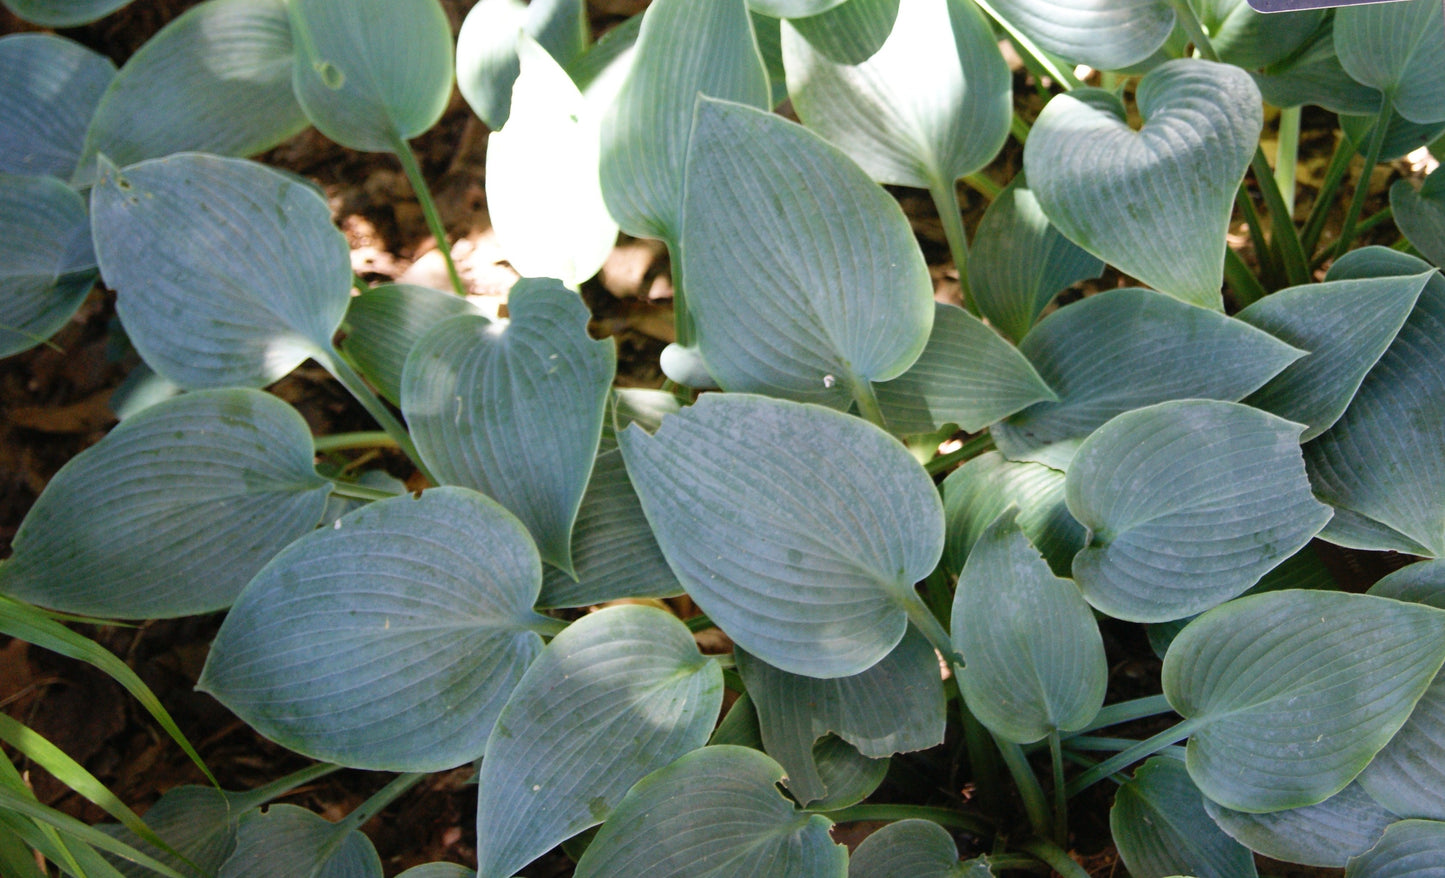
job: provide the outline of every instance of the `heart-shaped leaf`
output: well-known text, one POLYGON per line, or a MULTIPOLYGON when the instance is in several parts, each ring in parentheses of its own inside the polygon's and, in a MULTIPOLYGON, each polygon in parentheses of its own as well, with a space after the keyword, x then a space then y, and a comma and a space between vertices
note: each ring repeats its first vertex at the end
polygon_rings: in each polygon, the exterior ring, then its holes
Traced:
POLYGON ((925 261, 900 206, 842 152, 803 127, 749 107, 704 98, 699 101, 688 160, 682 255, 689 307, 696 322, 698 347, 711 374, 724 389, 761 393, 844 408, 854 399, 872 399, 871 382, 895 378, 913 364, 927 343, 934 316, 932 286, 925 261))
POLYGON ((1326 19, 1326 12, 1322 9, 1311 9, 1295 12, 1277 12, 1267 15, 1259 13, 1245 0, 1189 0, 1209 36, 1210 43, 1221 60, 1248 69, 1261 68, 1285 60, 1314 36, 1326 19))
POLYGON ((417 499, 405 496, 373 503, 294 543, 257 574, 236 602, 215 640, 198 684, 261 733, 300 753, 356 767, 401 771, 435 771, 480 757, 492 725, 510 692, 542 645, 535 628, 544 621, 530 609, 540 587, 540 562, 522 524, 494 502, 464 488, 433 488, 417 499))
POLYGON ((1269 333, 1295 347, 1309 352, 1244 400, 1248 404, 1307 426, 1301 440, 1308 441, 1323 433, 1339 419, 1365 377, 1400 331, 1432 273, 1422 273, 1417 276, 1333 281, 1303 285, 1278 291, 1246 308, 1237 315, 1238 319, 1269 333))
POLYGON ((1065 493, 1070 513, 1091 532, 1089 543, 1073 560, 1073 573, 1088 602, 1105 614, 1132 621, 1161 622, 1200 612, 1240 594, 1309 541, 1330 518, 1330 510, 1313 498, 1298 445, 1299 425, 1243 405, 1202 399, 1159 404, 1117 416, 1083 443, 1066 476, 1065 493))
POLYGON ((1090 722, 1103 704, 1109 671, 1102 640, 1091 610, 1072 581, 1055 577, 1015 521, 1016 510, 1009 510, 992 523, 976 542, 960 577, 953 604, 951 635, 965 665, 956 672, 960 690, 971 712, 995 735, 1018 744, 1031 743, 1056 732, 1078 730, 1090 722))
POLYGON ((445 483, 473 487, 497 499, 528 525, 544 560, 572 574, 571 533, 590 476, 617 358, 611 340, 592 340, 586 332, 590 314, 577 295, 549 279, 524 279, 512 288, 508 302, 511 322, 494 324, 479 316, 463 315, 445 320, 416 343, 403 371, 402 407, 418 448, 429 468, 445 483))
POLYGON ((294 91, 307 117, 328 138, 350 149, 375 152, 401 152, 406 141, 428 130, 439 120, 451 95, 453 80, 451 27, 439 0, 287 0, 292 28, 296 35, 297 48, 292 74, 294 91))
POLYGON ((956 843, 948 832, 931 820, 913 818, 893 822, 872 833, 859 844, 850 857, 849 878, 991 878, 992 874, 985 857, 960 864, 956 843))
POLYGON ((954 573, 962 572, 969 553, 984 531, 1011 505, 1019 507, 1015 522, 1026 537, 1042 554, 1056 575, 1068 577, 1075 554, 1085 545, 1087 535, 1084 528, 1069 514, 1064 497, 1065 473, 1036 463, 1010 461, 995 451, 973 459, 949 475, 941 485, 947 524, 944 564, 954 573))
MULTIPOLYGON (((1417 704, 1408 721, 1362 773, 1358 781, 1364 790, 1381 805, 1400 815, 1445 820, 1445 748, 1445 680, 1438 674, 1417 704)), ((1445 609, 1445 562, 1437 560, 1412 564, 1382 579, 1369 590, 1369 594, 1445 609)))
POLYGON ((684 591, 659 548, 627 472, 621 452, 614 447, 597 456, 573 529, 571 548, 575 579, 558 567, 546 567, 539 607, 582 607, 625 598, 673 597, 684 591))
POLYGON ((1381 94, 1375 89, 1355 81, 1343 68, 1335 51, 1333 35, 1335 18, 1331 15, 1307 43, 1295 51, 1292 57, 1253 76, 1266 101, 1275 106, 1288 107, 1310 104, 1341 114, 1367 114, 1373 117, 1380 109, 1381 94))
POLYGON ((847 850, 829 838, 829 819, 797 810, 775 787, 785 773, 777 763, 755 750, 731 746, 710 746, 695 751, 639 781, 612 814, 576 866, 576 878, 596 878, 621 874, 644 874, 652 878, 730 878, 741 875, 786 875, 792 878, 844 878, 847 874, 847 850))
POLYGON ((13 542, 14 556, 0 567, 0 592, 55 609, 105 617, 150 618, 211 612, 229 606, 250 577, 286 545, 317 525, 331 487, 315 474, 309 430, 299 414, 278 399, 257 391, 233 389, 192 393, 153 406, 122 423, 96 445, 77 456, 58 472, 26 517, 13 542))
POLYGON ((1400 115, 1413 122, 1424 123, 1445 121, 1445 66, 1439 63, 1445 52, 1445 19, 1434 0, 1405 0, 1396 3, 1364 5, 1344 8, 1336 12, 1334 24, 1334 45, 1342 66, 1357 81, 1380 91, 1400 115))
POLYGON ((1156 403, 1187 398, 1238 401, 1305 354, 1264 332, 1204 309, 1187 306, 1165 296, 1141 288, 1107 291, 1061 309, 1042 321, 1021 343, 1020 349, 1059 398, 1057 402, 1041 402, 989 428, 1000 450, 1011 459, 1035 460, 1064 470, 1081 440, 1117 414, 1156 403))
POLYGON ((717 663, 701 655, 690 632, 674 616, 654 608, 633 605, 608 608, 582 618, 553 639, 520 681, 497 721, 482 763, 477 821, 479 877, 507 878, 560 842, 608 818, 629 788, 643 776, 706 744, 722 703, 722 673, 717 663))
POLYGON ((523 34, 517 44, 521 73, 516 79, 514 101, 506 126, 488 137, 486 167, 488 211, 501 247, 511 265, 525 277, 557 277, 573 289, 598 272, 616 242, 618 230, 604 203, 598 175, 600 129, 583 96, 556 60, 539 44, 523 34))
POLYGON ((518 33, 524 33, 534 40, 562 66, 566 67, 578 59, 586 48, 589 37, 585 3, 580 0, 538 0, 529 4, 518 0, 481 0, 467 13, 457 37, 456 72, 458 88, 473 110, 494 131, 503 127, 508 120, 513 98, 513 85, 519 74, 518 33))
POLYGON ((1432 172, 1418 189, 1407 180, 1396 181, 1390 188, 1390 203, 1396 223, 1401 232, 1416 249, 1437 266, 1445 265, 1445 174, 1432 172))
POLYGON ((69 179, 79 160, 87 127, 101 97, 115 75, 115 66, 109 59, 70 40, 50 34, 22 33, 0 37, 0 121, 0 174, 47 175, 69 179))
POLYGON ((129 4, 132 0, 68 0, 59 4, 53 0, 3 0, 3 5, 19 17, 44 27, 65 28, 86 24, 97 20, 129 4))
POLYGON ((942 507, 930 478, 899 442, 863 420, 825 408, 741 394, 709 394, 678 414, 666 418, 654 437, 632 427, 617 437, 634 484, 665 556, 690 596, 742 648, 778 668, 800 675, 827 678, 857 675, 885 657, 903 637, 911 614, 928 612, 912 587, 935 567, 944 545, 942 507))
POLYGON ((90 239, 89 220, 82 197, 56 178, 47 176, 26 176, 0 173, 0 244, 7 255, 0 267, 0 357, 26 350, 44 341, 67 323, 93 287, 97 275, 90 239))
POLYGON ((373 845, 363 833, 342 823, 334 824, 315 814, 293 805, 280 804, 244 816, 240 823, 235 851, 218 872, 218 878, 273 878, 278 875, 293 875, 311 878, 382 878, 382 865, 373 845))
POLYGON ((910 631, 889 655, 861 674, 836 679, 822 680, 786 673, 747 653, 738 652, 738 667, 757 710, 764 750, 788 771, 787 788, 804 805, 832 794, 813 759, 815 742, 830 732, 857 748, 865 756, 875 758, 930 748, 944 741, 944 693, 935 653, 925 637, 910 631))
POLYGON ((481 315, 481 310, 466 299, 449 292, 408 284, 385 284, 370 289, 351 299, 345 317, 346 335, 341 348, 380 393, 394 404, 400 405, 403 369, 407 356, 420 338, 447 318, 461 314, 481 315))
POLYGON ((1144 61, 1164 45, 1175 25, 1175 15, 1168 2, 1161 0, 992 0, 992 7, 1005 19, 1045 49, 1070 60, 1103 70, 1116 70, 1144 61))
POLYGON ((399 874, 397 878, 475 878, 476 872, 456 864, 441 862, 434 862, 413 867, 399 874))
POLYGON ((879 182, 933 189, 944 187, 988 164, 1007 140, 1012 110, 1011 78, 988 21, 973 3, 966 0, 853 0, 820 17, 783 25, 783 56, 794 109, 805 124, 839 147, 879 182), (871 19, 886 20, 892 16, 888 39, 859 64, 834 61, 837 54, 812 44, 811 40, 849 40, 871 19))
POLYGON ((286 375, 308 357, 325 356, 348 304, 352 277, 348 243, 331 223, 330 208, 318 193, 295 179, 253 162, 196 154, 181 154, 120 169, 106 168, 91 195, 91 222, 97 257, 106 282, 118 292, 117 309, 132 343, 154 370, 183 387, 265 386, 286 375))
POLYGON ((676 242, 680 233, 686 162, 698 95, 706 95, 764 108, 771 106, 768 77, 757 49, 744 0, 655 0, 645 11, 636 46, 636 55, 625 83, 602 119, 600 178, 607 207, 623 231, 631 235, 676 242))
MULTIPOLYGON (((1445 555, 1445 447, 1437 414, 1445 407, 1445 278, 1435 276, 1427 283, 1404 326, 1360 386, 1348 408, 1332 428, 1305 446, 1306 460, 1315 494, 1336 509, 1335 518, 1322 536, 1340 544, 1362 548, 1399 550, 1424 555, 1445 555)), ((1328 279, 1415 275, 1430 268, 1424 261, 1382 248, 1367 248, 1349 253, 1334 264, 1328 279)))
POLYGON ((1335 795, 1357 776, 1403 724, 1445 659, 1445 612, 1413 604, 1343 592, 1287 590, 1237 599, 1206 613, 1185 628, 1171 646, 1162 668, 1163 690, 1172 707, 1194 727, 1186 751, 1190 776, 1207 797, 1235 811, 1263 812, 1310 806, 1335 795))
POLYGON ((1051 221, 1077 245, 1156 289, 1190 303, 1222 311, 1221 289, 1227 227, 1237 190, 1256 148, 1262 126, 1261 96, 1249 76, 1237 67, 1192 59, 1167 62, 1141 79, 1136 98, 1145 123, 1139 131, 1131 130, 1122 104, 1111 94, 1097 90, 1071 92, 1052 99, 1037 119, 1025 146, 1024 163, 1030 187, 1051 221))
POLYGON ((979 320, 959 307, 935 302, 935 314, 927 345, 912 366, 904 374, 874 387, 888 427, 898 434, 937 432, 950 424, 973 433, 1034 403, 1057 399, 1023 355, 979 320))
POLYGON ((1014 340, 1022 339, 1054 296, 1078 281, 1098 277, 1105 267, 1102 261, 1072 243, 1050 222, 1020 174, 990 204, 980 222, 967 270, 974 301, 992 326, 1014 340))
MULTIPOLYGON (((188 785, 173 788, 162 795, 145 813, 145 824, 177 851, 201 869, 203 874, 214 874, 235 850, 239 818, 243 810, 241 796, 210 787, 188 785)), ((188 868, 176 856, 153 847, 118 824, 105 824, 97 827, 179 871, 188 868)), ((117 859, 114 863, 119 872, 129 878, 150 878, 154 873, 140 866, 117 859)))
POLYGON ((1129 874, 1141 878, 1187 875, 1197 878, 1251 878, 1257 874, 1251 852, 1212 823, 1205 811, 1205 801, 1180 760, 1162 755, 1148 760, 1117 792, 1109 816, 1112 836, 1129 874))
POLYGON ((1432 878, 1439 870, 1439 864, 1445 860, 1445 823, 1426 820, 1404 820, 1391 825, 1374 847, 1349 863, 1344 878, 1432 878))
POLYGON ((89 183, 96 176, 95 157, 99 154, 120 167, 189 150, 245 157, 268 149, 305 129, 307 122, 290 84, 294 50, 285 0, 209 0, 185 12, 139 49, 122 68, 102 98, 87 133, 77 180, 89 183))
POLYGON ((1205 798, 1204 805, 1209 815, 1220 828, 1250 849, 1276 860, 1324 867, 1343 868, 1351 858, 1369 849, 1377 843, 1387 826, 1399 819, 1367 794, 1358 783, 1351 783, 1338 793, 1317 804, 1299 808, 1257 814, 1231 810, 1205 798))

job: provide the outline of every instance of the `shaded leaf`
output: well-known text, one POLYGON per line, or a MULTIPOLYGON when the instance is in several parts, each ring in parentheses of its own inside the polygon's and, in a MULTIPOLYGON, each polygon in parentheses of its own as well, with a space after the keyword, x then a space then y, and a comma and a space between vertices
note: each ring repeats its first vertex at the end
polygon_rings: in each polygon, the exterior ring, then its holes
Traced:
POLYGON ((359 831, 347 828, 345 824, 332 824, 321 817, 296 806, 279 804, 262 811, 249 813, 240 821, 236 849, 218 873, 218 878, 273 878, 278 875, 289 875, 307 878, 382 878, 382 868, 380 860, 370 840, 359 831))
MULTIPOLYGON (((172 788, 162 795, 144 814, 145 823, 174 849, 202 870, 203 874, 214 874, 234 851, 241 810, 235 796, 212 787, 186 785, 172 788)), ((154 848, 118 825, 105 825, 97 827, 182 872, 189 868, 176 857, 154 848)), ((143 867, 117 859, 114 864, 128 878, 149 878, 153 873, 143 867)))
POLYGON ((860 843, 851 856, 849 866, 849 878, 975 878, 986 878, 992 874, 985 864, 981 866, 982 871, 962 871, 956 844, 948 832, 936 823, 923 819, 906 819, 891 823, 872 833, 860 843))
POLYGON ((906 631, 909 606, 925 611, 912 586, 935 567, 943 546, 942 506, 927 474, 896 440, 862 420, 824 408, 741 394, 709 394, 677 415, 666 418, 654 437, 632 428, 618 436, 628 470, 665 556, 690 596, 742 648, 782 670, 813 677, 844 677, 863 672, 892 651, 906 631))
POLYGON ((132 344, 158 373, 184 387, 263 386, 282 378, 308 357, 324 355, 348 305, 352 278, 347 240, 331 223, 330 209, 322 196, 293 178, 253 162, 196 154, 181 154, 120 169, 106 168, 91 195, 91 222, 97 257, 106 282, 117 291, 117 309, 132 344))
POLYGON ((827 795, 805 803, 811 810, 826 811, 848 807, 863 801, 879 788, 887 776, 891 761, 889 757, 875 758, 863 755, 855 746, 834 735, 826 735, 816 741, 812 748, 811 759, 827 795))
POLYGON ((521 679, 497 721, 482 761, 477 821, 479 877, 506 878, 565 839, 608 818, 629 788, 647 774, 706 744, 722 703, 722 673, 717 663, 701 655, 690 632, 674 616, 654 608, 633 605, 608 608, 583 617, 554 638, 521 679))
POLYGON ((1312 9, 1296 12, 1278 12, 1267 15, 1256 12, 1246 0, 1189 0, 1209 36, 1210 43, 1222 61, 1246 68, 1258 68, 1283 61, 1313 37, 1327 17, 1324 9, 1312 9))
POLYGON ((720 878, 741 875, 786 875, 798 878, 841 878, 847 874, 847 849, 831 842, 828 818, 799 811, 775 789, 785 774, 779 765, 758 751, 730 746, 704 747, 649 775, 633 787, 605 824, 576 867, 577 878, 624 874, 645 874, 651 878, 720 878))
POLYGON ((32 23, 52 28, 73 27, 97 20, 129 4, 132 0, 66 0, 62 4, 51 0, 3 0, 4 5, 16 15, 32 23))
POLYGON ((84 300, 96 281, 95 257, 91 247, 89 220, 82 198, 57 178, 45 176, 25 176, 0 173, 0 245, 7 255, 0 265, 0 358, 37 346, 64 326, 84 300))
POLYGON ((441 481, 475 488, 497 499, 528 526, 544 560, 572 573, 571 536, 599 443, 604 410, 617 362, 613 341, 591 339, 586 331, 590 314, 577 295, 549 279, 523 279, 513 287, 508 300, 510 323, 493 323, 479 316, 461 314, 436 326, 415 344, 403 372, 402 407, 420 454, 441 481))
POLYGON ((1205 812, 1205 801, 1180 760, 1169 757, 1153 757, 1136 771, 1133 778, 1119 788, 1110 812, 1110 829, 1121 859, 1134 878, 1162 878, 1187 874, 1196 878, 1248 878, 1257 874, 1251 851, 1214 826, 1205 812))
POLYGON ((1016 522, 1030 542, 1041 552, 1055 574, 1066 577, 1070 574, 1072 558, 1086 543, 1086 530, 1069 514, 1064 497, 1064 473, 1036 463, 1010 461, 997 452, 989 452, 971 460, 950 474, 941 486, 944 501, 947 530, 944 563, 954 573, 960 573, 972 548, 984 531, 1010 504, 1018 507, 1016 522))
POLYGON ((1416 249, 1437 266, 1445 264, 1445 175, 1432 172, 1418 189, 1407 180, 1398 180, 1390 187, 1390 203, 1396 224, 1404 236, 1416 249))
POLYGON ((1346 878, 1434 878, 1440 874, 1440 865, 1445 859, 1445 823, 1425 820, 1405 820, 1393 824, 1386 829, 1380 841, 1370 850, 1350 861, 1345 873, 1346 878))
POLYGON ((1163 690, 1172 707, 1195 727, 1186 751, 1189 774, 1207 797, 1235 811, 1263 812, 1303 807, 1329 799, 1354 779, 1403 724, 1445 658, 1445 612, 1365 595, 1336 592, 1287 590, 1237 599, 1206 613, 1185 628, 1172 644, 1162 669, 1163 690))
POLYGON ((796 18, 807 17, 819 14, 839 5, 846 0, 749 0, 748 4, 750 8, 762 14, 776 18, 796 18))
POLYGON ((0 568, 0 592, 63 611, 122 618, 180 616, 213 611, 229 606, 249 578, 286 545, 312 528, 320 518, 331 486, 315 474, 309 430, 299 414, 278 399, 256 391, 233 389, 189 394, 154 406, 129 419, 60 470, 28 514, 14 540, 14 556, 0 568))
POLYGON ((1403 2, 1345 7, 1335 13, 1334 45, 1342 66, 1356 81, 1379 90, 1401 115, 1414 122, 1423 123, 1445 121, 1445 67, 1438 62, 1445 53, 1445 18, 1433 0, 1403 0, 1403 2))
POLYGON ((0 120, 0 173, 70 177, 78 163, 87 127, 101 97, 115 75, 115 66, 109 59, 70 40, 50 34, 22 33, 0 37, 0 120))
POLYGON ((1226 234, 1236 192, 1254 152, 1262 126, 1259 90, 1240 68, 1194 59, 1167 61, 1142 79, 1136 96, 1144 127, 1133 131, 1118 97, 1099 90, 1079 90, 1051 99, 1034 124, 1023 155, 1030 187, 1051 221, 1077 245, 1149 285, 1189 303, 1222 310, 1221 288, 1226 234))
POLYGON ((1367 114, 1372 116, 1379 111, 1381 96, 1377 90, 1354 80, 1343 68, 1335 51, 1333 34, 1335 21, 1331 15, 1306 45, 1297 50, 1292 57, 1259 73, 1252 74, 1265 100, 1275 106, 1288 107, 1308 104, 1318 106, 1339 114, 1367 114))
POLYGON ((803 127, 759 110, 704 98, 699 101, 688 164, 682 255, 688 303, 697 327, 699 349, 711 374, 724 389, 763 393, 843 408, 872 382, 895 378, 913 364, 926 345, 934 317, 931 281, 919 247, 898 204, 837 149, 803 127))
POLYGON ((1210 817, 1228 834, 1252 850, 1277 860, 1326 867, 1343 868, 1350 859, 1374 846, 1387 826, 1398 819, 1367 794, 1358 783, 1351 783, 1338 793, 1317 804, 1299 808, 1256 814, 1231 810, 1205 798, 1204 805, 1210 817))
POLYGON ((431 488, 418 499, 404 496, 373 503, 294 543, 261 570, 238 599, 215 639, 198 685, 264 735, 300 753, 354 767, 399 771, 433 771, 453 767, 480 756, 499 710, 542 644, 534 630, 541 620, 531 609, 540 585, 540 562, 522 525, 497 504, 464 488, 431 488))
POLYGON ((345 318, 347 333, 340 348, 382 395, 394 404, 400 405, 403 368, 407 356, 420 338, 447 318, 461 314, 481 314, 480 309, 464 298, 449 292, 408 284, 384 284, 372 288, 350 299, 345 318))

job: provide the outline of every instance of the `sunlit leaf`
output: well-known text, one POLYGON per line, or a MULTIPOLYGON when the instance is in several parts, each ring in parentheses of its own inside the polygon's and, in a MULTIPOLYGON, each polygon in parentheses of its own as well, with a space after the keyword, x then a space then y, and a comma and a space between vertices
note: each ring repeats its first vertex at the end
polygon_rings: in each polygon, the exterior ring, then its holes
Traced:
POLYGON ((1175 26, 1175 15, 1168 2, 1161 0, 991 0, 993 8, 1047 51, 1098 69, 1115 70, 1143 61, 1162 46, 1175 26))
POLYGON ((534 40, 562 66, 566 67, 582 55, 588 40, 586 5, 582 0, 537 0, 528 4, 518 0, 481 0, 468 11, 457 38, 456 73, 458 88, 473 110, 493 131, 502 128, 508 120, 513 98, 513 84, 519 74, 518 33, 524 33, 534 40))

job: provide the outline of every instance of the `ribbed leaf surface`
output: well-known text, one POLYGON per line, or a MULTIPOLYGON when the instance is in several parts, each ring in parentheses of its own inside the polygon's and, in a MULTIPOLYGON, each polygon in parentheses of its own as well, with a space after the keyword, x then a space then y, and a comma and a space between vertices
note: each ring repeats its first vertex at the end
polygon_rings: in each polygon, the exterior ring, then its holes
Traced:
POLYGON ((1342 66, 1356 81, 1381 91, 1400 114, 1413 122, 1424 123, 1445 121, 1445 66, 1438 63, 1445 52, 1445 18, 1433 0, 1406 0, 1397 3, 1365 5, 1345 8, 1335 14, 1334 45, 1342 66))
MULTIPOLYGON (((211 787, 187 785, 173 788, 162 795, 144 814, 145 823, 174 849, 208 874, 214 874, 235 849, 238 824, 241 812, 233 795, 211 787)), ((118 824, 103 824, 98 828, 183 873, 188 869, 177 857, 153 847, 118 824)), ((138 865, 117 859, 113 862, 119 872, 128 878, 152 878, 153 872, 138 865)))
POLYGON ((1355 81, 1343 68, 1336 54, 1333 37, 1334 18, 1330 16, 1307 44, 1296 51, 1288 63, 1274 66, 1269 72, 1252 74, 1266 101, 1276 106, 1285 107, 1309 104, 1319 106, 1339 114, 1365 114, 1373 117, 1380 110, 1381 92, 1355 81))
POLYGON ((519 74, 518 31, 524 32, 538 43, 562 66, 568 66, 581 56, 590 36, 583 0, 539 0, 530 4, 517 0, 480 0, 466 15, 457 38, 456 78, 459 90, 477 115, 495 132, 508 122, 513 96, 513 85, 519 74))
POLYGON ((974 545, 985 530, 1010 504, 1018 507, 1016 522, 1030 542, 1041 552, 1055 574, 1068 577, 1073 557, 1086 541, 1086 531, 1069 513, 1064 500, 1064 473, 1036 463, 1009 461, 996 452, 989 452, 971 460, 950 474, 941 485, 944 500, 947 529, 944 562, 950 571, 961 572, 974 545))
POLYGON ((1190 303, 1222 311, 1221 287, 1227 226, 1238 186, 1255 150, 1262 125, 1261 96, 1249 76, 1237 67, 1193 59, 1166 62, 1141 79, 1136 99, 1145 124, 1137 132, 1130 127, 1119 98, 1101 90, 1077 91, 1051 99, 1036 121, 1025 148, 1024 161, 1029 184, 1048 217, 1069 238, 1088 251, 1156 289, 1190 303))
POLYGON ((902 374, 923 352, 934 318, 932 284, 918 244, 899 205, 842 152, 808 130, 781 117, 735 104, 703 99, 698 104, 688 163, 682 254, 688 303, 697 327, 697 343, 709 371, 723 389, 759 393, 845 408, 863 382, 888 380, 902 374))
POLYGON ((1390 188, 1390 202, 1397 226, 1413 246, 1437 266, 1445 264, 1445 175, 1432 172, 1418 190, 1410 181, 1398 180, 1390 188))
POLYGON ((317 525, 330 488, 314 471, 312 446, 305 421, 285 403, 261 392, 234 389, 189 394, 154 406, 129 419, 60 470, 28 514, 13 542, 14 556, 0 568, 0 591, 46 607, 96 616, 130 618, 182 616, 228 607, 250 577, 286 545, 317 525))
POLYGON ((1351 858, 1369 849, 1377 842, 1387 826, 1399 819, 1367 794, 1358 783, 1351 783, 1338 793, 1317 804, 1299 808, 1257 814, 1231 810, 1205 798, 1204 805, 1210 817, 1228 834, 1251 849, 1268 857, 1288 862, 1342 869, 1351 858))
POLYGON ((949 878, 958 874, 954 869, 960 864, 957 846, 949 833, 936 823, 923 819, 907 819, 891 823, 872 833, 854 850, 849 863, 849 878, 949 878))
POLYGON ((37 345, 62 328, 80 306, 96 280, 95 260, 90 241, 89 219, 81 196, 54 177, 0 173, 0 245, 7 255, 0 265, 0 356, 7 356, 37 345))
POLYGON ((115 75, 115 66, 109 59, 70 40, 50 34, 22 33, 0 37, 0 121, 0 174, 50 175, 67 180, 77 166, 89 122, 101 97, 115 75))
POLYGON ((1285 60, 1315 34, 1327 15, 1323 9, 1312 9, 1296 12, 1272 12, 1266 15, 1258 12, 1245 0, 1189 0, 1209 36, 1210 43, 1223 61, 1248 69, 1265 67, 1285 60))
POLYGON ((82 25, 99 19, 127 5, 132 0, 67 0, 63 3, 58 3, 53 0, 4 0, 4 6, 25 20, 46 27, 61 28, 82 25))
POLYGON ((1441 863, 1445 861, 1445 823, 1425 820, 1405 820, 1391 825, 1376 846, 1350 862, 1345 873, 1346 878, 1435 878, 1441 874, 1441 863))
POLYGON ((1214 826, 1205 812, 1205 801, 1181 761, 1168 756, 1152 758, 1136 771, 1133 778, 1119 788, 1110 812, 1110 828, 1120 856, 1133 878, 1164 878, 1186 874, 1195 878, 1251 878, 1257 874, 1251 851, 1214 826))
POLYGON ((1200 726, 1190 737, 1186 758, 1191 776, 1207 797, 1235 811, 1265 812, 1313 805, 1335 795, 1360 773, 1403 724, 1445 659, 1445 612, 1370 596, 1337 592, 1288 590, 1234 600, 1203 615, 1183 630, 1170 647, 1162 669, 1163 691, 1176 711, 1200 726))
POLYGON ((1100 69, 1116 70, 1145 60, 1164 44, 1175 24, 1175 16, 1168 3, 1160 0, 993 0, 992 6, 1006 19, 1047 50, 1070 60, 1100 69))
POLYGON ((387 284, 377 286, 350 300, 345 319, 347 333, 341 348, 382 395, 395 404, 400 404, 403 368, 408 354, 422 336, 447 318, 461 314, 480 314, 480 310, 466 299, 449 292, 407 284, 387 284))
POLYGON ((665 556, 691 597, 739 646, 770 664, 795 674, 828 678, 859 674, 891 652, 906 631, 908 603, 921 602, 912 587, 937 565, 943 542, 942 507, 932 482, 899 442, 863 420, 824 408, 741 394, 708 394, 681 413, 666 418, 654 437, 633 427, 618 436, 628 470, 665 556))
POLYGON ((251 812, 241 821, 235 851, 218 872, 218 878, 275 878, 281 874, 300 878, 381 878, 383 873, 380 860, 370 840, 358 830, 347 830, 297 806, 282 804, 271 806, 263 812, 251 812), (338 843, 338 830, 345 833, 338 843))
POLYGON ((347 308, 352 277, 347 239, 331 224, 330 208, 318 193, 297 180, 253 162, 196 154, 181 154, 120 169, 107 168, 91 194, 92 232, 102 275, 117 292, 117 309, 131 341, 153 370, 183 387, 265 386, 283 377, 307 358, 327 351, 347 308))
POLYGON ((654 608, 633 605, 608 608, 582 618, 553 639, 522 679, 498 719, 482 763, 477 821, 479 878, 507 878, 560 842, 608 818, 630 788, 643 776, 706 744, 722 703, 722 673, 717 664, 701 655, 690 632, 675 617, 654 608))
POLYGON ((618 878, 641 875, 651 878, 731 878, 742 875, 785 875, 791 878, 844 878, 847 874, 847 850, 829 838, 830 820, 798 811, 775 787, 785 777, 782 768, 762 753, 730 745, 697 750, 638 782, 619 805, 577 864, 576 878, 618 878))

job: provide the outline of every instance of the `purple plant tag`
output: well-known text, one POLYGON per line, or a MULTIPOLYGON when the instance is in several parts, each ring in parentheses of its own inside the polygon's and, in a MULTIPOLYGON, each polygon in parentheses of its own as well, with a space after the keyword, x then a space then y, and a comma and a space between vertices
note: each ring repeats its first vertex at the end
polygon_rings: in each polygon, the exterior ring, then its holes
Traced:
POLYGON ((1400 0, 1248 0, 1249 5, 1256 11, 1263 13, 1289 12, 1323 8, 1330 8, 1373 3, 1398 2, 1400 0))

